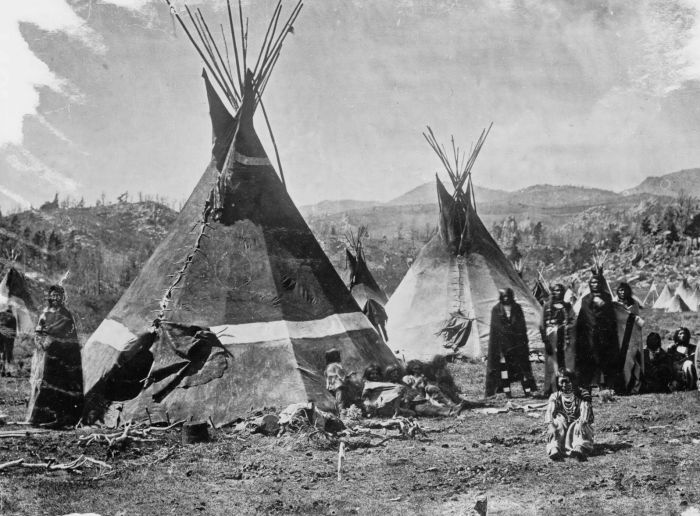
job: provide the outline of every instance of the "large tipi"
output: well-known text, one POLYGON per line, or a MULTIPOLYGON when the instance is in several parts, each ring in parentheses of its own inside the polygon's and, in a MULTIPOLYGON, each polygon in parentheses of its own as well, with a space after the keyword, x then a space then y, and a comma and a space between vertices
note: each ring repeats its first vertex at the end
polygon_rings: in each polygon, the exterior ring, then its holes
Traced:
POLYGON ((442 355, 454 354, 471 357, 485 356, 488 346, 491 310, 498 301, 500 288, 512 288, 516 301, 521 304, 526 318, 531 347, 542 348, 542 342, 539 333, 541 306, 491 236, 477 214, 474 201, 471 169, 488 133, 482 133, 469 159, 459 159, 459 150, 453 145, 456 166, 449 160, 430 129, 426 138, 440 158, 452 182, 454 194, 450 195, 440 180, 436 178, 439 209, 438 232, 422 249, 387 304, 389 342, 392 349, 406 359, 428 359, 437 354, 442 355))
MULTIPOLYGON (((334 401, 326 390, 323 375, 325 352, 333 348, 339 350, 346 369, 358 371, 373 361, 385 367, 396 360, 353 299, 300 214, 268 159, 254 128, 253 116, 285 36, 289 33, 302 5, 298 4, 285 24, 279 21, 281 6, 274 11, 255 71, 244 73, 246 56, 236 54, 236 70, 209 54, 208 70, 219 86, 220 96, 205 77, 213 129, 213 151, 209 165, 166 238, 161 243, 127 291, 85 345, 83 359, 88 420, 99 418, 111 401, 124 400, 123 417, 136 418, 166 413, 171 418, 211 419, 217 425, 228 423, 253 407, 278 406, 314 400, 319 407, 332 408, 334 401), (229 103, 236 113, 233 117, 225 106, 229 103), (234 74, 240 80, 235 88, 234 74)), ((247 30, 235 34, 231 23, 231 36, 239 38, 237 48, 245 50, 247 30)))
POLYGON ((350 247, 346 249, 346 259, 348 267, 348 273, 347 284, 354 299, 373 325, 384 339, 388 339, 386 331, 387 314, 384 307, 388 301, 386 294, 376 281, 367 266, 362 240, 367 234, 366 226, 360 226, 356 235, 349 234, 348 239, 350 247))

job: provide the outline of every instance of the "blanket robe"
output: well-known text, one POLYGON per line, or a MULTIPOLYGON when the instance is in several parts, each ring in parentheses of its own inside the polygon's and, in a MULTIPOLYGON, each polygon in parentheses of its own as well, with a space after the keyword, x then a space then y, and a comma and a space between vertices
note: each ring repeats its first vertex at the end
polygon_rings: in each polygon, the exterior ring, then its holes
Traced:
POLYGON ((557 384, 556 373, 560 367, 575 371, 575 336, 574 332, 576 317, 572 305, 566 302, 556 303, 546 302, 543 308, 543 315, 540 330, 545 349, 546 358, 545 365, 545 383, 544 392, 546 396, 557 390, 557 384))
POLYGON ((574 370, 578 378, 579 385, 584 387, 600 383, 601 374, 605 377, 602 383, 614 388, 619 382, 619 373, 622 369, 617 328, 617 318, 614 303, 608 292, 604 292, 597 296, 589 294, 583 297, 576 323, 575 353, 576 361, 574 370))
POLYGON ((645 347, 643 354, 644 358, 644 372, 642 386, 642 393, 666 393, 670 391, 669 385, 673 379, 673 369, 671 361, 666 351, 661 348, 655 353, 645 347))
POLYGON ((674 344, 668 348, 668 354, 672 362, 673 371, 674 375, 674 379, 680 389, 688 390, 692 390, 696 388, 697 372, 695 363, 696 359, 696 345, 690 344, 674 344))
POLYGON ((550 395, 547 410, 545 416, 545 423, 553 425, 548 429, 546 450, 549 456, 555 455, 568 454, 574 451, 590 455, 594 447, 594 433, 591 425, 594 420, 590 393, 586 391, 579 391, 574 393, 572 403, 567 403, 562 392, 558 391, 550 395))
POLYGON ((515 380, 521 381, 524 387, 535 391, 537 387, 531 369, 526 324, 522 309, 518 303, 512 302, 510 318, 501 303, 496 304, 492 310, 491 315, 485 393, 486 397, 504 391, 504 383, 501 377, 501 357, 505 359, 508 377, 508 382, 515 380))
POLYGON ((83 402, 83 389, 81 359, 81 352, 73 317, 65 307, 62 306, 56 310, 46 309, 40 317, 36 331, 35 341, 37 345, 33 355, 30 382, 30 399, 27 412, 27 423, 36 424, 55 422, 62 425, 74 425, 81 415, 83 402))
POLYGON ((621 394, 637 394, 641 391, 644 372, 644 366, 642 332, 643 321, 639 316, 639 309, 637 303, 627 306, 616 301, 614 305, 616 313, 618 332, 618 340, 620 348, 619 364, 622 368, 618 372, 618 384, 615 389, 621 394))

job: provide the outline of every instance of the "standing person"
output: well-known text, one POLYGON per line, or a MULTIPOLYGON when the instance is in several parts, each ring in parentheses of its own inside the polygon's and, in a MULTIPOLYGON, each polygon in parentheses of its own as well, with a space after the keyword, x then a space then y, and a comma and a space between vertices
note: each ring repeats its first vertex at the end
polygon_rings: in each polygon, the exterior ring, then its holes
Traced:
POLYGON ((543 316, 540 331, 545 347, 546 358, 545 365, 545 396, 557 391, 557 374, 560 368, 574 369, 576 356, 574 342, 575 338, 574 331, 576 317, 572 305, 564 300, 566 290, 563 284, 558 284, 551 288, 551 298, 543 305, 543 316))
POLYGON ((69 310, 64 306, 65 292, 61 286, 56 285, 49 287, 47 301, 48 305, 40 316, 35 332, 35 345, 30 382, 31 391, 26 420, 31 424, 37 425, 47 423, 60 427, 75 424, 79 419, 83 406, 81 355, 74 319, 69 310))
POLYGON ((526 323, 522 309, 514 299, 512 289, 508 288, 499 291, 499 302, 492 308, 489 341, 485 392, 485 396, 491 396, 500 391, 511 397, 510 382, 515 379, 521 382, 525 396, 530 396, 532 391, 536 391, 537 387, 531 370, 526 323))
POLYGON ((589 281, 590 293, 583 297, 576 323, 575 335, 576 359, 575 371, 580 387, 587 388, 593 384, 598 384, 601 389, 619 387, 622 365, 620 363, 616 313, 612 297, 605 289, 605 281, 599 269, 593 269, 593 275, 589 281), (602 373, 603 381, 599 380, 602 373))
POLYGON ((642 393, 668 393, 670 390, 669 386, 673 379, 673 370, 671 362, 667 353, 661 346, 661 338, 658 333, 652 332, 647 337, 644 352, 644 374, 642 380, 642 393))
POLYGON ((593 451, 594 445, 593 441, 594 437, 592 426, 594 419, 590 391, 580 389, 575 383, 575 374, 569 370, 562 369, 557 373, 558 390, 550 395, 545 420, 547 426, 547 452, 550 459, 555 460, 562 460, 566 454, 581 461, 586 460, 587 456, 593 451))
POLYGON ((10 306, 8 306, 6 310, 0 313, 0 352, 2 355, 2 364, 0 364, 0 374, 3 376, 9 375, 9 366, 13 361, 13 352, 15 339, 17 332, 17 321, 10 306))
POLYGON ((639 304, 632 294, 632 290, 629 284, 621 281, 617 289, 617 300, 614 304, 617 318, 618 341, 620 346, 619 357, 619 364, 621 368, 618 372, 618 384, 616 388, 622 393, 631 394, 638 394, 641 390, 644 371, 644 357, 642 339, 642 329, 645 321, 639 316, 640 310, 639 304))
POLYGON ((675 333, 673 337, 674 344, 668 348, 668 354, 672 362, 673 367, 675 388, 672 390, 692 390, 696 388, 697 376, 697 372, 695 364, 696 358, 696 346, 690 342, 690 333, 689 329, 685 327, 681 327, 675 333))

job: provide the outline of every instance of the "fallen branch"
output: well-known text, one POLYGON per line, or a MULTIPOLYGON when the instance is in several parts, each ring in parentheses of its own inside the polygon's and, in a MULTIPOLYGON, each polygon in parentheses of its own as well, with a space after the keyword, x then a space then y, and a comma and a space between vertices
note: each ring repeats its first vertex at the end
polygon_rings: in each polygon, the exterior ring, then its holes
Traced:
POLYGON ((25 462, 25 459, 17 459, 0 465, 0 471, 12 468, 13 467, 20 467, 34 469, 43 469, 49 471, 55 471, 59 470, 68 471, 75 471, 87 465, 93 465, 98 466, 103 469, 112 469, 112 466, 102 461, 81 455, 73 461, 66 463, 55 463, 54 458, 45 463, 29 463, 25 462))

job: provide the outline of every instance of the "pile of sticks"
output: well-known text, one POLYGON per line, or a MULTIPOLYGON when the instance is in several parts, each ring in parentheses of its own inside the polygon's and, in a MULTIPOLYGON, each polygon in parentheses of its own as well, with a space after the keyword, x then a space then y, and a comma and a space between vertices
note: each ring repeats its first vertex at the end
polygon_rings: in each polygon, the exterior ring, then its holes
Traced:
POLYGON ((78 441, 82 446, 86 446, 92 443, 106 443, 108 448, 112 448, 118 444, 129 441, 140 442, 155 442, 158 440, 152 437, 152 432, 164 432, 183 424, 186 420, 181 420, 165 427, 138 425, 130 421, 125 424, 123 429, 119 431, 110 433, 93 433, 78 437, 78 441))

